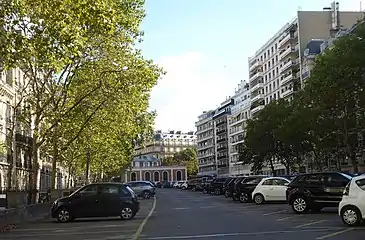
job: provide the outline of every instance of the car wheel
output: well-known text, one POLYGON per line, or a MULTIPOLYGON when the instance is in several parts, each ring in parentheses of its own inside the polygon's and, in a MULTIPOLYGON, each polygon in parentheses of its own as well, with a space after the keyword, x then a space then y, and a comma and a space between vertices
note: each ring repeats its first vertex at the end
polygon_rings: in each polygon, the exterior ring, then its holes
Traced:
POLYGON ((224 195, 225 195, 226 198, 230 197, 229 196, 229 192, 230 191, 226 190, 224 195))
POLYGON ((264 201, 264 196, 261 194, 255 194, 254 197, 254 202, 258 205, 262 204, 264 201))
POLYGON ((307 212, 309 208, 308 209, 308 204, 306 199, 304 197, 298 196, 296 196, 292 204, 292 208, 295 213, 299 214, 307 212))
POLYGON ((219 188, 216 188, 214 191, 215 196, 216 195, 220 195, 221 191, 219 188))
POLYGON ((247 203, 248 201, 248 194, 246 193, 241 193, 239 199, 240 202, 243 203, 247 203))
POLYGON ((344 207, 341 211, 341 218, 344 223, 349 226, 354 226, 359 225, 362 219, 362 216, 360 212, 357 208, 352 206, 347 206, 349 207, 344 207))
POLYGON ((121 211, 120 215, 122 220, 129 220, 131 219, 135 216, 135 212, 131 209, 133 208, 128 207, 124 207, 121 211))
POLYGON ((192 191, 196 191, 196 187, 192 187, 192 191))
POLYGON ((57 217, 57 221, 61 223, 66 223, 71 221, 72 219, 72 218, 71 214, 67 208, 62 208, 58 210, 57 217))
POLYGON ((146 199, 150 199, 151 195, 150 191, 144 191, 142 194, 143 198, 146 199))
POLYGON ((203 190, 204 195, 205 194, 207 193, 207 189, 205 187, 203 190))
POLYGON ((185 190, 186 190, 186 187, 184 186, 180 189, 185 190))

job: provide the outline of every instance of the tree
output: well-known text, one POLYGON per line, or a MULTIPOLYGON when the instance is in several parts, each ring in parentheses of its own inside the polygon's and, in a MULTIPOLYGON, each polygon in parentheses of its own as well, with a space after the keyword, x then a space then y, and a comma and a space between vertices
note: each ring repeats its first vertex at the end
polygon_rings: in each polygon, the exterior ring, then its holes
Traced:
POLYGON ((197 152, 195 148, 187 148, 179 152, 175 153, 173 157, 167 157, 163 160, 163 164, 168 166, 175 165, 183 165, 187 167, 187 172, 189 176, 197 174, 198 170, 197 152))
MULTIPOLYGON (((364 76, 365 70, 362 63, 365 59, 365 25, 361 21, 353 33, 340 38, 336 40, 333 47, 325 51, 325 53, 317 57, 316 61, 309 80, 305 87, 305 91, 311 99, 311 105, 319 107, 320 113, 317 119, 317 123, 321 125, 327 125, 327 136, 321 140, 332 139, 328 143, 339 142, 344 149, 346 157, 350 159, 354 172, 358 172, 358 167, 356 161, 356 153, 359 149, 359 135, 364 129, 364 121, 365 111, 364 104, 365 99, 364 86, 365 88, 364 76)), ((333 145, 327 147, 333 151, 333 145)))
POLYGON ((39 171, 39 149, 53 149, 52 154, 54 169, 62 150, 67 150, 72 144, 79 152, 83 149, 85 141, 78 141, 81 136, 89 139, 96 125, 103 131, 95 116, 104 108, 103 116, 114 122, 122 119, 120 128, 112 146, 124 149, 123 159, 130 159, 130 150, 134 140, 139 134, 145 131, 144 126, 137 126, 136 117, 144 116, 148 107, 149 92, 161 74, 161 70, 150 61, 146 61, 138 50, 134 50, 134 42, 140 40, 141 34, 139 26, 144 16, 143 0, 108 1, 98 0, 91 3, 87 0, 75 1, 32 1, 28 0, 20 1, 3 0, 0 4, 0 22, 2 34, 0 38, 0 50, 1 62, 7 68, 18 67, 22 69, 30 85, 29 90, 31 96, 25 100, 29 104, 27 121, 33 123, 33 145, 32 159, 35 173, 31 177, 32 189, 36 188, 39 171), (85 129, 89 129, 89 134, 83 134, 85 129), (66 132, 73 135, 59 135, 66 132), (117 110, 111 106, 119 106, 117 110))

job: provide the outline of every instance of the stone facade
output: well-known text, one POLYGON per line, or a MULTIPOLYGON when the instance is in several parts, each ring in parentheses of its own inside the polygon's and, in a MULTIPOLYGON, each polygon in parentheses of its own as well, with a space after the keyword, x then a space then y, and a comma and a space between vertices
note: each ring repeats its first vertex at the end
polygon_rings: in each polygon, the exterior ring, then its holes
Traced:
POLYGON ((180 181, 187 180, 187 171, 185 166, 160 166, 158 167, 145 167, 133 168, 130 170, 126 172, 126 174, 125 178, 129 181, 151 181, 155 182, 166 181, 180 181))

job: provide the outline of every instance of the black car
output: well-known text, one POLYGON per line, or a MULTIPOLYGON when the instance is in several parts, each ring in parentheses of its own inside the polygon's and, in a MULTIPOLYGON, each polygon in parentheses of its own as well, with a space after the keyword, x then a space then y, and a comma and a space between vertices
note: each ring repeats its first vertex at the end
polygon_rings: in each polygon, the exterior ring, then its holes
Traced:
POLYGON ((233 187, 236 182, 237 178, 238 177, 231 177, 233 178, 228 178, 223 185, 223 191, 226 198, 231 197, 232 195, 233 187))
POLYGON ((238 184, 236 186, 236 196, 239 196, 239 200, 241 203, 245 203, 253 201, 252 200, 252 193, 261 180, 267 176, 250 176, 246 178, 238 184))
POLYGON ((216 195, 220 195, 224 193, 223 188, 223 186, 227 179, 229 179, 230 178, 221 177, 223 178, 218 178, 213 181, 210 185, 210 190, 211 194, 212 192, 216 195))
POLYGON ((314 212, 320 211, 325 207, 337 207, 342 199, 344 189, 352 177, 344 173, 338 172, 321 172, 319 173, 312 173, 300 175, 298 176, 290 182, 286 191, 286 198, 289 204, 292 208, 295 213, 304 213, 310 210, 314 212))
POLYGON ((58 199, 52 204, 51 211, 52 218, 56 218, 60 222, 68 222, 73 220, 76 218, 103 217, 120 216, 122 219, 127 220, 132 219, 140 209, 140 205, 137 196, 129 186, 121 183, 99 183, 95 184, 90 184, 80 188, 70 195, 69 196, 58 199))

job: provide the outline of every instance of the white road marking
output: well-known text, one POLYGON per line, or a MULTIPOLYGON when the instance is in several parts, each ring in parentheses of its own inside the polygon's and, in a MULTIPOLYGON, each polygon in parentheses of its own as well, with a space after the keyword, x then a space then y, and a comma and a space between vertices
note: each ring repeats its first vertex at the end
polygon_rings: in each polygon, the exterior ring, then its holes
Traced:
POLYGON ((219 207, 221 206, 219 206, 203 206, 198 208, 203 209, 215 208, 219 207))
POLYGON ((156 197, 154 197, 154 201, 151 209, 149 213, 146 217, 142 222, 141 224, 133 236, 131 240, 137 240, 139 239, 144 227, 147 223, 149 219, 155 211, 156 205, 156 197))
POLYGON ((312 229, 292 230, 275 231, 259 232, 252 232, 232 233, 211 234, 201 235, 192 235, 172 236, 151 237, 142 238, 141 240, 155 240, 176 239, 189 239, 210 238, 219 238, 224 237, 245 236, 263 235, 278 234, 292 233, 309 232, 327 232, 330 230, 328 229, 325 228, 321 229, 312 229))
POLYGON ((187 207, 180 207, 176 208, 172 208, 175 210, 185 210, 190 208, 187 207))
POLYGON ((280 211, 272 212, 263 214, 263 216, 267 216, 274 215, 274 214, 286 212, 286 210, 282 210, 280 211))
POLYGON ((275 220, 277 221, 284 221, 290 219, 294 218, 293 217, 293 216, 289 217, 286 217, 278 219, 275 220))
POLYGON ((299 225, 293 228, 300 228, 313 225, 316 224, 328 221, 326 220, 318 220, 320 221, 316 221, 300 225, 299 225))
MULTIPOLYGON (((89 234, 87 235, 98 234, 117 234, 121 232, 121 229, 115 229, 117 230, 101 231, 88 231, 86 232, 82 231, 78 231, 60 232, 56 233, 56 232, 45 233, 19 234, 11 234, 2 236, 2 240, 4 238, 8 239, 12 239, 26 237, 31 237, 50 236, 55 236, 74 235, 82 235, 89 234)), ((133 232, 135 231, 131 231, 131 233, 133 232)), ((125 232, 124 229, 123 232, 125 232)))
POLYGON ((336 236, 344 233, 349 232, 354 230, 354 228, 349 228, 347 229, 343 229, 345 230, 335 232, 319 237, 315 238, 318 240, 320 240, 336 236))

